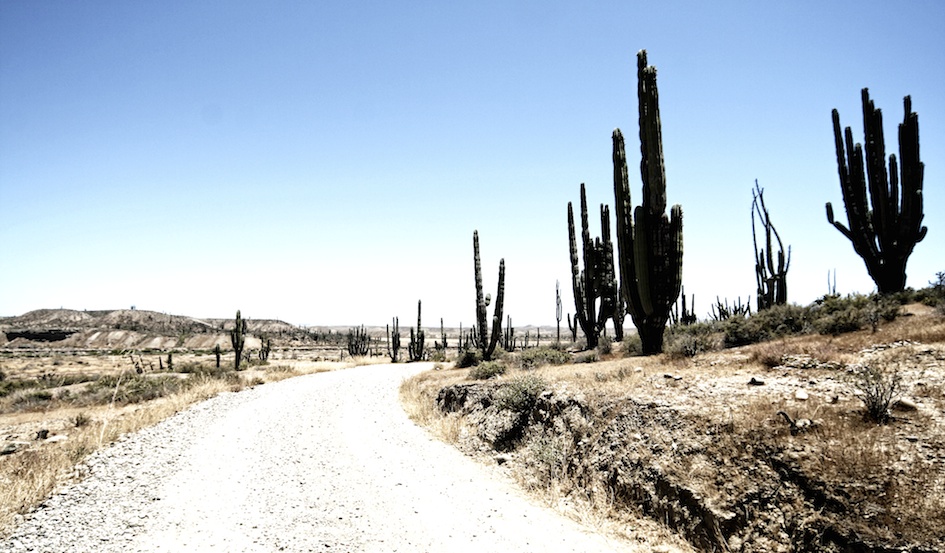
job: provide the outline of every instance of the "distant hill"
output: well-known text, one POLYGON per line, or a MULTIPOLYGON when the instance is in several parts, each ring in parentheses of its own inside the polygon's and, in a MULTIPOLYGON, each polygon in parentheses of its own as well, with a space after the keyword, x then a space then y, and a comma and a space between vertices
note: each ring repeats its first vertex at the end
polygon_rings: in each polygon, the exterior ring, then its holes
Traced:
MULTIPOLYGON (((96 311, 81 311, 66 309, 39 309, 17 316, 0 318, 0 347, 11 348, 48 347, 166 349, 172 348, 211 349, 217 344, 227 348, 229 344, 228 332, 235 326, 233 319, 203 319, 144 310, 125 309, 96 311)), ((304 342, 311 337, 306 331, 283 321, 247 319, 247 330, 251 336, 249 348, 264 335, 279 343, 304 342)))

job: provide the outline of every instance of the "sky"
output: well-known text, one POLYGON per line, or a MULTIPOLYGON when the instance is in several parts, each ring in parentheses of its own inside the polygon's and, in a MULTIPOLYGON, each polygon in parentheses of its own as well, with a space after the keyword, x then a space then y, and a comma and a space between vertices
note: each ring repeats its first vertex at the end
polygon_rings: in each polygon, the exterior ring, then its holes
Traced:
POLYGON ((830 110, 863 141, 860 89, 866 87, 885 117, 887 154, 899 152, 895 132, 908 94, 919 119, 927 234, 907 262, 908 285, 920 289, 945 268, 945 61, 945 3, 938 1, 647 2, 431 1, 48 1, 0 0, 0 315, 17 315, 38 308, 117 309, 130 307, 200 317, 278 318, 299 325, 383 325, 394 316, 411 322, 422 299, 424 325, 469 326, 475 318, 472 234, 479 231, 485 290, 495 296, 499 259, 506 263, 505 311, 515 325, 555 325, 555 287, 559 281, 565 313, 573 313, 566 204, 578 203, 580 183, 587 185, 592 234, 599 235, 599 204, 613 205, 611 132, 619 126, 626 138, 632 197, 641 201, 635 55, 642 48, 657 69, 668 200, 684 212, 683 286, 703 318, 717 299, 755 301, 751 206, 755 179, 763 189, 772 220, 792 255, 787 279, 789 301, 805 305, 828 292, 827 273, 835 271, 838 293, 869 293, 876 288, 848 240, 826 222, 824 204, 829 201, 844 222, 830 110))

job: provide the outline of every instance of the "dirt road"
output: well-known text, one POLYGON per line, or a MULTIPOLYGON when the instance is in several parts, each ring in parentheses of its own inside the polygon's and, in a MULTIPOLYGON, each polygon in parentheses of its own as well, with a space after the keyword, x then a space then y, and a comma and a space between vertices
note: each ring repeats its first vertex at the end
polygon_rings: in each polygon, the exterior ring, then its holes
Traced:
POLYGON ((94 456, 86 463, 92 476, 54 496, 21 524, 13 536, 0 545, 0 551, 257 551, 471 551, 521 551, 564 552, 633 551, 632 545, 608 540, 531 501, 494 468, 481 465, 428 435, 407 419, 397 400, 397 389, 403 378, 430 365, 371 366, 301 377, 210 400, 131 437, 94 456))

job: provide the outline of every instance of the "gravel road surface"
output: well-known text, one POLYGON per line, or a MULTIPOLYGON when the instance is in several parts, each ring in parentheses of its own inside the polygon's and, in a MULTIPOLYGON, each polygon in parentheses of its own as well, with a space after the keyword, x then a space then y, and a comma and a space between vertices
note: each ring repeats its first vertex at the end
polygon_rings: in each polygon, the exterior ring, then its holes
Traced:
POLYGON ((563 552, 634 551, 630 544, 607 539, 528 499, 496 469, 471 460, 411 423, 399 405, 396 389, 405 377, 431 366, 414 364, 369 366, 296 378, 210 399, 94 454, 84 463, 91 476, 58 492, 22 522, 0 546, 0 552, 170 552, 193 551, 250 552, 290 551, 397 552, 563 552))

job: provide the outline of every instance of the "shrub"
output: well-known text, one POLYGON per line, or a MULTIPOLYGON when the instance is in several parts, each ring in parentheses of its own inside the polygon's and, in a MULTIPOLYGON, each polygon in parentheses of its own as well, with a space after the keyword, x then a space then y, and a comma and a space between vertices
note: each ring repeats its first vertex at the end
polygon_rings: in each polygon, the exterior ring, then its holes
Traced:
POLYGON ((506 373, 506 366, 500 362, 492 361, 487 361, 473 367, 469 373, 469 379, 474 380, 486 380, 506 373))
POLYGON ((549 347, 541 347, 525 350, 519 356, 519 361, 523 369, 530 369, 546 365, 559 365, 569 363, 571 359, 570 355, 566 352, 549 347))
POLYGON ((533 406, 538 396, 547 385, 544 380, 532 374, 512 378, 496 390, 493 398, 497 407, 519 413, 527 411, 533 406))
POLYGON ((577 354, 574 358, 574 363, 578 364, 583 363, 594 363, 599 361, 599 353, 595 350, 589 350, 577 354))
POLYGON ((886 424, 891 418, 889 408, 894 399, 900 394, 902 387, 901 376, 897 369, 891 369, 883 362, 874 361, 853 372, 853 386, 858 391, 866 409, 865 418, 880 424, 886 424))
POLYGON ((460 354, 455 363, 455 367, 460 368, 469 368, 482 362, 482 354, 477 350, 467 349, 460 354))
POLYGON ((861 329, 869 324, 875 332, 880 320, 891 321, 898 316, 900 305, 899 301, 894 297, 884 297, 876 295, 867 296, 860 294, 854 294, 843 298, 836 296, 826 296, 810 308, 810 316, 814 329, 821 334, 836 335, 861 329))
POLYGON ((670 328, 664 346, 664 352, 675 356, 692 357, 699 354, 719 349, 721 339, 718 336, 718 324, 705 322, 688 325, 678 325, 670 328))
POLYGON ((612 353, 612 339, 607 335, 603 335, 599 337, 597 350, 600 355, 608 355, 612 353))

